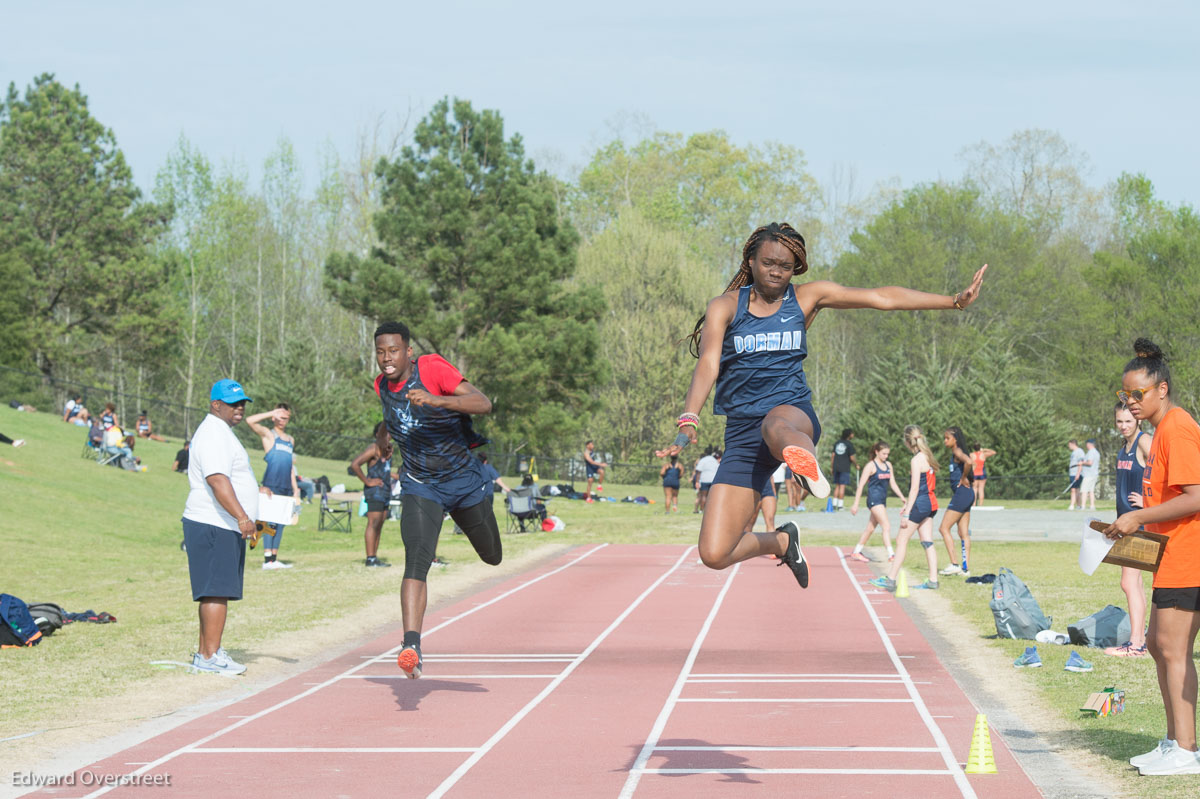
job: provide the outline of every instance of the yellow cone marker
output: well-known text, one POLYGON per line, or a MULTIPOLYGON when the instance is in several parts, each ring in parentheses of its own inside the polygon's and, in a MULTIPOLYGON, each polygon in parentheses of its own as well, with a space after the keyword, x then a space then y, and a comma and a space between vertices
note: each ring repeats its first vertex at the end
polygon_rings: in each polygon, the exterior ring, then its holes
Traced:
POLYGON ((975 726, 965 772, 969 774, 993 774, 997 772, 993 754, 988 723, 984 714, 977 714, 975 726))
POLYGON ((895 595, 898 598, 905 598, 909 597, 909 588, 906 576, 906 572, 902 567, 897 575, 895 595))

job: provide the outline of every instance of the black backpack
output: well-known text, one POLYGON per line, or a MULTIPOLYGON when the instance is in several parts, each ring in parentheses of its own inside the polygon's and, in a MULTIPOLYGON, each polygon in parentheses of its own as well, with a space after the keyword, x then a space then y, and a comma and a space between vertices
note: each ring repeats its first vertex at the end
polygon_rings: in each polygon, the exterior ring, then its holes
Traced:
POLYGON ((43 635, 47 637, 63 627, 66 615, 66 611, 59 605, 49 602, 28 604, 29 613, 43 635))
POLYGON ((33 619, 25 602, 11 594, 4 593, 0 595, 0 646, 32 646, 40 643, 42 634, 33 619))

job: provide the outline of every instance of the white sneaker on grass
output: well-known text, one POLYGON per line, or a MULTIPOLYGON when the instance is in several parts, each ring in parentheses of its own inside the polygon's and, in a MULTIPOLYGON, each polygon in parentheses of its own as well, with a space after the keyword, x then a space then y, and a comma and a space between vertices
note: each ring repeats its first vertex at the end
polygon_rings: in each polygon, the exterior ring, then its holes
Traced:
POLYGON ((1162 753, 1157 759, 1139 767, 1139 771, 1142 776, 1158 776, 1200 774, 1200 753, 1182 748, 1177 745, 1162 753))
POLYGON ((1143 765, 1148 764, 1158 759, 1165 752, 1178 746, 1174 740, 1162 738, 1154 749, 1146 753, 1130 758, 1128 762, 1133 766, 1140 768, 1143 765))
POLYGON ((951 564, 939 571, 939 574, 948 576, 953 575, 959 575, 963 573, 961 567, 957 564, 951 564))
POLYGON ((194 673, 213 673, 225 676, 236 676, 245 672, 247 667, 232 660, 221 647, 211 658, 205 658, 198 653, 194 654, 191 668, 194 673))

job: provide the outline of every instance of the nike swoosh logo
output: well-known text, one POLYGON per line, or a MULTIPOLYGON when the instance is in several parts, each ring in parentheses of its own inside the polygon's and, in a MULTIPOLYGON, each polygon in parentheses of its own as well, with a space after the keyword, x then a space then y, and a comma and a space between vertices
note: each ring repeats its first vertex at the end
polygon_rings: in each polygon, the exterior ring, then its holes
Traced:
POLYGON ((794 314, 793 316, 785 317, 781 317, 780 320, 783 324, 789 321, 794 318, 795 318, 794 314))

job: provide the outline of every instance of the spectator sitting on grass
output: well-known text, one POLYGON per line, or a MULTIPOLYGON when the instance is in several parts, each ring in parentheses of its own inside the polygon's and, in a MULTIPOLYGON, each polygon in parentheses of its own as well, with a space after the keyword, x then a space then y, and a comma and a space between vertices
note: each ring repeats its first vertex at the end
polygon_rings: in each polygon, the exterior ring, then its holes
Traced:
POLYGON ((25 445, 26 441, 23 439, 11 439, 0 432, 0 443, 10 444, 14 447, 20 447, 25 445))
POLYGON ((82 396, 77 394, 68 400, 64 407, 63 421, 71 423, 80 426, 88 426, 90 415, 87 409, 82 403, 82 396))
POLYGON ((141 438, 147 438, 164 443, 164 438, 154 433, 152 424, 148 418, 147 412, 143 410, 135 422, 135 428, 137 436, 141 438))
POLYGON ((118 458, 112 462, 130 470, 136 470, 140 462, 128 445, 128 438, 122 429, 114 425, 104 432, 104 450, 110 454, 117 454, 118 458))

